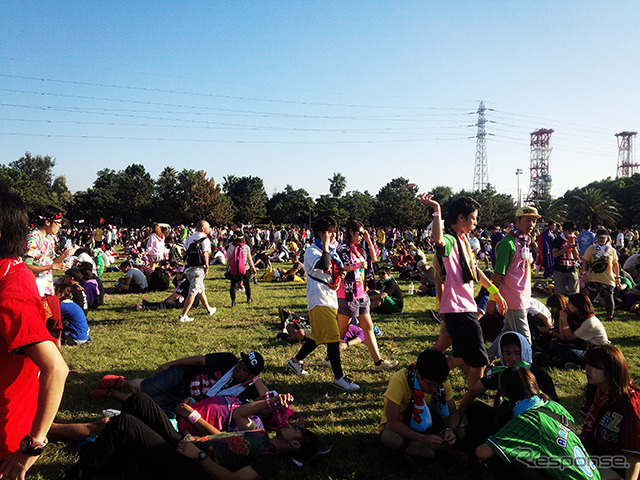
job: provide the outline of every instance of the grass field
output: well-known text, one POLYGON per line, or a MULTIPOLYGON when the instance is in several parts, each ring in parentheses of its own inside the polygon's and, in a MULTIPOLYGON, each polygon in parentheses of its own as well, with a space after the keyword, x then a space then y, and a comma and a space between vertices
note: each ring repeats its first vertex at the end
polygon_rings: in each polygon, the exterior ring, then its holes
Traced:
MULTIPOLYGON (((306 310, 305 285, 296 283, 261 283, 253 288, 254 304, 244 304, 244 294, 239 291, 237 307, 230 308, 228 281, 224 280, 222 267, 216 266, 210 270, 206 283, 209 302, 219 309, 212 318, 201 308, 192 311, 195 322, 183 324, 177 322, 179 311, 135 312, 132 306, 143 297, 135 294, 105 296, 105 306, 89 315, 92 343, 78 347, 63 347, 63 354, 69 366, 78 372, 69 375, 57 421, 64 423, 99 419, 104 408, 120 408, 117 399, 89 400, 87 394, 104 374, 116 373, 131 377, 148 377, 160 363, 183 356, 228 351, 236 354, 255 349, 265 355, 266 367, 261 377, 267 385, 281 392, 291 392, 295 398, 294 409, 305 416, 322 438, 322 445, 333 445, 333 451, 301 469, 286 462, 277 477, 283 479, 403 479, 424 478, 427 473, 430 479, 471 478, 469 473, 454 466, 444 466, 428 462, 418 463, 409 471, 399 469, 391 456, 379 443, 377 431, 384 393, 390 372, 376 373, 366 347, 362 345, 343 351, 343 368, 362 388, 351 395, 331 387, 332 373, 321 365, 326 349, 320 346, 305 362, 311 373, 304 380, 287 371, 286 363, 299 349, 274 339, 279 327, 277 308, 279 304, 290 310, 301 312, 306 310)), ((437 338, 438 326, 427 318, 427 310, 434 307, 434 298, 407 295, 403 314, 391 316, 374 316, 374 321, 384 333, 378 338, 382 357, 396 359, 404 366, 414 361, 420 351, 431 346, 437 338)), ((614 322, 605 324, 611 341, 622 349, 631 366, 633 380, 640 381, 640 317, 618 311, 614 322)), ((74 446, 59 442, 51 445, 30 472, 34 478, 55 478, 76 460, 74 446)), ((551 370, 561 401, 575 416, 578 426, 583 422, 577 411, 581 401, 585 378, 583 372, 551 370)), ((464 379, 457 369, 450 375, 458 401, 464 392, 464 379)), ((111 293, 118 274, 112 273, 103 276, 106 291, 111 293)), ((163 300, 169 292, 147 293, 148 301, 163 300)), ((404 292, 408 291, 408 282, 399 281, 404 292)), ((596 313, 603 319, 603 311, 599 308, 596 313)))

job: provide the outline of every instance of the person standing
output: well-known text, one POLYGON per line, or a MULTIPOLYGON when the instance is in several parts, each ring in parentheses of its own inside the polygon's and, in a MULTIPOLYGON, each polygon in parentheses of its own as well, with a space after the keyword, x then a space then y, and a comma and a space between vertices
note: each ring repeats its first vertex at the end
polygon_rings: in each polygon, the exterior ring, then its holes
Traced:
POLYGON ((205 291, 204 280, 208 272, 209 264, 209 258, 211 251, 211 243, 208 237, 210 230, 210 224, 205 220, 200 220, 197 225, 196 232, 188 237, 185 242, 185 250, 187 258, 187 267, 185 270, 185 275, 190 283, 188 295, 185 300, 183 309, 178 321, 182 323, 194 321, 188 314, 197 296, 209 315, 213 315, 216 311, 216 307, 210 307, 205 291), (193 243, 192 251, 189 250, 193 243), (192 262, 190 258, 196 258, 192 262))
POLYGON ((365 342, 374 363, 374 370, 377 372, 394 368, 399 363, 395 360, 386 360, 381 357, 373 327, 370 311, 370 300, 366 292, 366 285, 371 284, 375 289, 375 277, 372 264, 377 260, 375 248, 368 232, 360 221, 353 220, 345 227, 344 240, 337 248, 337 253, 342 263, 343 280, 337 289, 338 305, 338 321, 341 337, 345 336, 352 318, 357 318, 358 323, 364 332, 365 342))
POLYGON ((562 233, 555 238, 552 245, 552 253, 554 260, 554 271, 553 275, 554 283, 554 292, 562 295, 579 293, 579 284, 576 266, 579 260, 579 255, 575 233, 576 226, 572 221, 566 221, 562 227, 562 233))
MULTIPOLYGON (((531 233, 535 227, 537 220, 540 216, 536 208, 531 206, 523 206, 516 211, 515 222, 509 226, 506 234, 496 247, 496 259, 493 277, 493 283, 500 291, 507 304, 507 309, 502 332, 515 331, 523 335, 530 344, 532 340, 527 318, 527 310, 530 304, 531 294, 530 265, 533 260, 532 251, 531 233)), ((493 356, 497 357, 497 346, 493 346, 491 352, 493 356)))
POLYGON ((588 282, 585 290, 592 301, 599 297, 603 299, 606 311, 606 321, 613 321, 614 307, 614 291, 616 287, 620 285, 620 267, 616 250, 612 246, 609 231, 605 229, 598 229, 596 237, 596 242, 588 248, 582 258, 583 262, 581 267, 582 271, 588 271, 588 282))
POLYGON ((591 230, 591 223, 583 223, 583 229, 577 236, 577 241, 579 248, 579 254, 581 258, 584 256, 588 248, 594 244, 596 240, 596 236, 591 230))
POLYGON ((343 373, 339 346, 341 338, 337 320, 338 301, 335 288, 340 281, 339 269, 342 263, 334 248, 337 226, 337 222, 331 217, 325 216, 316 220, 313 229, 315 241, 306 249, 304 257, 304 264, 308 279, 307 284, 307 304, 311 329, 308 340, 303 344, 299 352, 289 360, 287 366, 297 375, 303 377, 309 374, 303 367, 303 360, 321 344, 327 344, 327 353, 334 376, 333 386, 344 391, 357 391, 360 387, 343 373))
POLYGON ((543 232, 541 236, 541 247, 540 251, 542 264, 544 269, 544 278, 551 278, 553 275, 554 265, 554 261, 552 253, 552 244, 556 237, 556 230, 557 224, 553 221, 549 221, 547 227, 543 232))
MULTIPOLYGON (((26 208, 18 196, 11 193, 6 185, 0 184, 0 479, 22 479, 48 444, 46 436, 57 412, 62 396, 68 368, 45 325, 46 315, 34 277, 20 257, 23 252, 24 240, 27 235, 28 223, 26 208)), ((51 220, 47 220, 47 228, 51 226, 51 220)))
POLYGON ((440 204, 433 199, 433 195, 424 194, 416 198, 423 204, 433 209, 433 238, 438 258, 442 263, 443 273, 446 272, 440 303, 440 312, 444 317, 444 322, 452 343, 452 356, 448 359, 450 368, 461 365, 466 372, 468 386, 474 385, 482 376, 485 368, 489 363, 481 327, 477 315, 477 305, 474 299, 474 281, 477 281, 489 291, 491 300, 495 300, 499 313, 505 313, 507 306, 498 289, 477 266, 467 236, 476 227, 479 204, 470 197, 459 197, 450 204, 445 224, 449 233, 445 234, 440 220, 441 212, 440 204))
POLYGON ((251 277, 257 273, 251 254, 251 250, 245 241, 245 237, 240 230, 239 234, 235 235, 232 242, 227 251, 227 269, 228 277, 231 281, 230 288, 231 307, 235 307, 236 303, 236 290, 241 282, 244 287, 246 295, 247 303, 252 303, 251 288, 251 277))

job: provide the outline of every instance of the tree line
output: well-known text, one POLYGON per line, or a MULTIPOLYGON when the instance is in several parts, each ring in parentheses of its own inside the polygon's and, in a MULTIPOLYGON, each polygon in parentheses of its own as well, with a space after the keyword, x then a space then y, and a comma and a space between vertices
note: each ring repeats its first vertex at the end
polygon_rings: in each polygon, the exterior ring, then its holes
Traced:
MULTIPOLYGON (((307 224, 318 215, 331 215, 343 224, 354 217, 371 226, 394 226, 400 228, 426 227, 431 221, 430 212, 415 199, 419 187, 403 177, 392 179, 374 195, 366 191, 347 191, 347 179, 338 172, 328 179, 330 192, 313 200, 306 190, 289 185, 269 197, 264 188, 263 180, 256 176, 226 176, 219 184, 203 170, 165 168, 155 180, 141 164, 133 164, 119 171, 106 168, 99 171, 91 187, 73 194, 67 189, 65 176, 53 176, 55 161, 51 156, 31 155, 28 151, 23 157, 6 165, 0 165, 0 179, 8 182, 14 191, 22 197, 31 212, 44 205, 53 204, 62 209, 70 221, 82 220, 94 224, 101 221, 129 226, 140 226, 154 221, 172 224, 191 224, 202 218, 219 225, 235 221, 247 224, 307 224)), ((585 222, 610 227, 621 225, 631 226, 640 223, 640 173, 632 177, 602 180, 567 192, 560 198, 546 197, 538 206, 544 220, 585 222)), ((453 191, 449 186, 437 186, 430 191, 442 205, 445 213, 448 205, 456 196, 467 195, 474 197, 482 206, 478 223, 485 227, 496 225, 506 226, 512 221, 516 208, 512 195, 497 192, 491 184, 482 191, 453 191)))

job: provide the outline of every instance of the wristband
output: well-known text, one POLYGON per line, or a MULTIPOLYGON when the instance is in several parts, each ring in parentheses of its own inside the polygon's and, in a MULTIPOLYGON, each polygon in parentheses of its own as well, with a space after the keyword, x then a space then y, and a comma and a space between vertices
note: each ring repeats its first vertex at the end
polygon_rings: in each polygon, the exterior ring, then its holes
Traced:
POLYGON ((568 330, 571 328, 568 326, 566 326, 561 328, 564 330, 568 330))
POLYGON ((188 419, 190 423, 194 424, 198 422, 197 421, 201 419, 201 415, 198 411, 194 410, 188 415, 187 419, 188 419))
POLYGON ((497 288, 493 283, 488 289, 487 289, 490 295, 493 295, 499 292, 498 286, 497 288))
POLYGON ((440 212, 435 212, 435 210, 432 214, 433 217, 440 216, 440 212))

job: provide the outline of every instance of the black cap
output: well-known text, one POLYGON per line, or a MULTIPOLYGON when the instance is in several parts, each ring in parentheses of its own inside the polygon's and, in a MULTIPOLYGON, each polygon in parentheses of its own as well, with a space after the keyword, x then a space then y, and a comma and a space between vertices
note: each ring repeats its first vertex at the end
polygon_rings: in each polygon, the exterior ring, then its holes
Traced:
POLYGON ((241 357, 244 364, 247 369, 253 374, 257 375, 263 370, 264 366, 264 360, 262 355, 254 351, 248 353, 241 353, 241 357))

